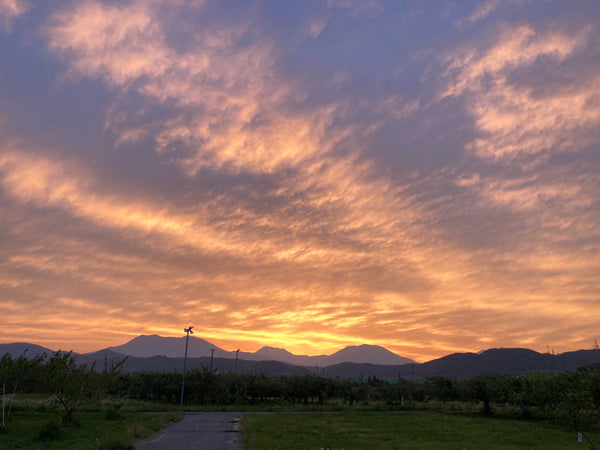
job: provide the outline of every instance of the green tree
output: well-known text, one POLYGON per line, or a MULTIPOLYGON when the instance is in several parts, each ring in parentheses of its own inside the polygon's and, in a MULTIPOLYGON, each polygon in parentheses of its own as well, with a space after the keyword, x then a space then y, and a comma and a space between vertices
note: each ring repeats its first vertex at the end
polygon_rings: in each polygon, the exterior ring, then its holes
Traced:
POLYGON ((526 397, 532 406, 536 406, 540 408, 547 417, 553 418, 556 416, 557 408, 563 396, 565 387, 561 375, 552 372, 542 371, 529 373, 525 379, 523 385, 523 392, 526 397))
POLYGON ((46 380, 49 390, 52 394, 59 405, 63 407, 65 413, 63 420, 69 423, 77 423, 73 415, 76 410, 83 404, 89 401, 99 394, 99 387, 98 378, 93 372, 93 365, 89 371, 86 364, 77 365, 74 357, 69 351, 68 353, 59 351, 50 357, 46 363, 46 380))

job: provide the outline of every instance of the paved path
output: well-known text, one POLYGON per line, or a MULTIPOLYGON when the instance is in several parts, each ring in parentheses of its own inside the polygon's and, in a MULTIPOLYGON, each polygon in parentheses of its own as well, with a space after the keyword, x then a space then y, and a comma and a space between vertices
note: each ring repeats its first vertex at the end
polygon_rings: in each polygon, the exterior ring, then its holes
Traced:
POLYGON ((167 426, 159 435, 136 446, 136 450, 175 450, 194 449, 229 450, 243 448, 239 428, 239 419, 245 413, 227 412, 200 412, 198 413, 186 413, 181 421, 167 426))

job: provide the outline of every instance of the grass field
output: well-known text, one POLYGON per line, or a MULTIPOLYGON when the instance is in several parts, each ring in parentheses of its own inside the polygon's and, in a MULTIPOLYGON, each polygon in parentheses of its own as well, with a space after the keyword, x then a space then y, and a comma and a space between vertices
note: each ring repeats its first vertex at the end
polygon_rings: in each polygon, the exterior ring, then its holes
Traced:
POLYGON ((0 449, 101 449, 112 450, 132 448, 135 441, 151 435, 170 423, 180 418, 182 414, 175 412, 151 413, 133 410, 123 411, 114 409, 90 410, 83 410, 76 413, 78 424, 64 425, 61 420, 60 412, 48 408, 44 406, 19 405, 12 409, 6 429, 0 432, 0 449))
MULTIPOLYGON (((590 445, 577 443, 577 433, 571 429, 537 421, 486 417, 467 414, 458 414, 431 412, 361 412, 251 414, 243 417, 244 443, 248 449, 280 448, 291 449, 441 449, 491 449, 502 448, 587 449, 590 445)), ((588 434, 595 443, 600 442, 600 433, 588 434)))
MULTIPOLYGON (((340 407, 335 405, 275 405, 266 403, 234 408, 250 412, 242 420, 244 442, 248 449, 280 448, 299 449, 391 449, 395 448, 426 449, 487 449, 502 448, 587 449, 590 445, 577 443, 577 433, 568 427, 536 420, 519 420, 508 417, 509 411, 496 410, 507 417, 486 417, 476 413, 479 405, 443 403, 418 404, 418 409, 403 410, 383 410, 384 406, 375 404, 340 407)), ((178 405, 127 400, 112 400, 76 412, 79 425, 62 425, 60 413, 45 396, 21 396, 20 400, 14 404, 5 431, 0 433, 0 449, 131 449, 136 442, 152 434, 181 417, 181 410, 178 405)), ((224 410, 214 406, 185 405, 183 411, 224 410)), ((600 443, 600 430, 587 434, 596 444, 600 443)))

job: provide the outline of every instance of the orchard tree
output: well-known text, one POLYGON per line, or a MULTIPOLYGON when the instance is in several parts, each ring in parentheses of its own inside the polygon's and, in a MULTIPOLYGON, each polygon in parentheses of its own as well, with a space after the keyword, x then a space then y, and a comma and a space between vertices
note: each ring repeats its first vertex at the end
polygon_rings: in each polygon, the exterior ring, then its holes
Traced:
POLYGON ((88 369, 86 364, 78 365, 72 353, 58 351, 48 359, 45 365, 47 389, 54 397, 57 403, 63 407, 65 413, 63 420, 68 423, 77 423, 73 416, 74 412, 84 404, 94 399, 100 398, 106 391, 107 386, 106 382, 113 378, 122 365, 123 361, 117 366, 106 367, 103 374, 94 373, 94 364, 88 369))

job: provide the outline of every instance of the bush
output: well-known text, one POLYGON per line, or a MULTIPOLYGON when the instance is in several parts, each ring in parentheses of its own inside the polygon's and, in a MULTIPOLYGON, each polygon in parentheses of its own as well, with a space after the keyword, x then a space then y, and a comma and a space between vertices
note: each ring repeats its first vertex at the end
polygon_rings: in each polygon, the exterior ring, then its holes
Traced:
POLYGON ((52 419, 43 426, 38 433, 37 439, 42 441, 55 440, 59 438, 61 433, 61 426, 57 423, 55 419, 52 419))
POLYGON ((105 419, 108 420, 117 420, 121 418, 122 416, 120 412, 121 409, 123 405, 120 403, 114 403, 105 413, 105 419))

